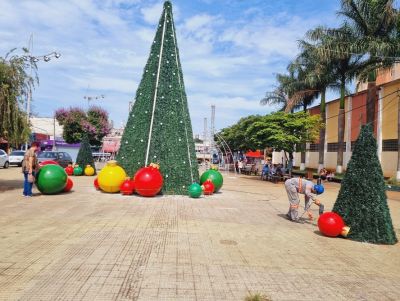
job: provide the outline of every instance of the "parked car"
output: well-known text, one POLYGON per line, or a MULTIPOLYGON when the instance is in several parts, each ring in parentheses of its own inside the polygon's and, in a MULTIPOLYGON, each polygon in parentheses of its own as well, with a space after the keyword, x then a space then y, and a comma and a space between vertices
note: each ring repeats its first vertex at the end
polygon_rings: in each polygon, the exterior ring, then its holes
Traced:
POLYGON ((41 163, 39 162, 49 161, 49 160, 57 162, 58 164, 64 168, 68 166, 68 164, 72 164, 72 159, 71 157, 68 153, 64 152, 50 151, 45 151, 38 154, 38 162, 41 163))
POLYGON ((12 165, 22 166, 23 160, 24 160, 24 156, 25 152, 23 151, 15 150, 17 151, 12 151, 12 152, 9 157, 9 164, 12 165))
POLYGON ((6 152, 0 149, 0 167, 7 168, 9 167, 9 157, 6 152))

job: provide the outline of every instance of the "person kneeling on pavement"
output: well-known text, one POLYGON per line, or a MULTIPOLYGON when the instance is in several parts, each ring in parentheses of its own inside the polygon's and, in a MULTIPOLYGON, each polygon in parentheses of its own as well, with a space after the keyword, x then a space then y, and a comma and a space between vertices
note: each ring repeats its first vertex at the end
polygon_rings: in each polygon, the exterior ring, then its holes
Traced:
POLYGON ((285 186, 288 196, 290 205, 289 210, 287 214, 288 219, 295 222, 299 222, 298 212, 299 202, 300 204, 299 194, 305 194, 305 212, 307 212, 309 219, 312 220, 313 216, 309 209, 313 202, 320 207, 320 215, 323 210, 323 206, 317 198, 312 194, 316 194, 318 195, 324 193, 324 187, 320 184, 315 184, 311 181, 305 179, 299 178, 292 178, 285 181, 285 186))

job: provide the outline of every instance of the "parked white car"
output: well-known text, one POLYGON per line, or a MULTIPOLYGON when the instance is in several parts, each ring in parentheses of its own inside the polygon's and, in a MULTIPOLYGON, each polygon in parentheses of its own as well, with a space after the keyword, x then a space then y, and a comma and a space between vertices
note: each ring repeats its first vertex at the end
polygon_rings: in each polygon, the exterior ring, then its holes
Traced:
POLYGON ((9 164, 12 165, 22 166, 22 164, 24 157, 25 152, 23 151, 15 150, 17 151, 12 151, 12 152, 9 156, 9 164))
POLYGON ((6 152, 2 150, 0 150, 0 167, 7 168, 9 167, 9 158, 6 152))

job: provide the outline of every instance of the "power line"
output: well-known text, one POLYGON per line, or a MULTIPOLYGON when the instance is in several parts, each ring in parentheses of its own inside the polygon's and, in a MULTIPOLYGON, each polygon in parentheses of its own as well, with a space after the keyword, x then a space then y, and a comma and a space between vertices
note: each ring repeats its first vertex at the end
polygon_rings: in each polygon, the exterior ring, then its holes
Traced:
MULTIPOLYGON (((343 114, 345 114, 352 111, 363 107, 368 105, 367 101, 366 103, 360 106, 353 108, 350 110, 344 112, 343 114)), ((399 92, 399 89, 397 89, 397 90, 379 99, 385 99, 387 97, 399 92)), ((341 114, 337 114, 337 115, 330 116, 329 118, 326 118, 326 120, 336 117, 337 117, 341 114)))

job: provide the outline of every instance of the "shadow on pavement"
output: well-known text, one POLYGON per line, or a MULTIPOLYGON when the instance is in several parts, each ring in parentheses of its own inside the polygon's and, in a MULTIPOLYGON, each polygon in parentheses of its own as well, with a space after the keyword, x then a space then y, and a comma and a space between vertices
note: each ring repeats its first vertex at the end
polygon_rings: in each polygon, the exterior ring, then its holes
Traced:
POLYGON ((23 189, 24 181, 23 179, 19 180, 0 180, 0 192, 9 191, 7 190, 23 189))

